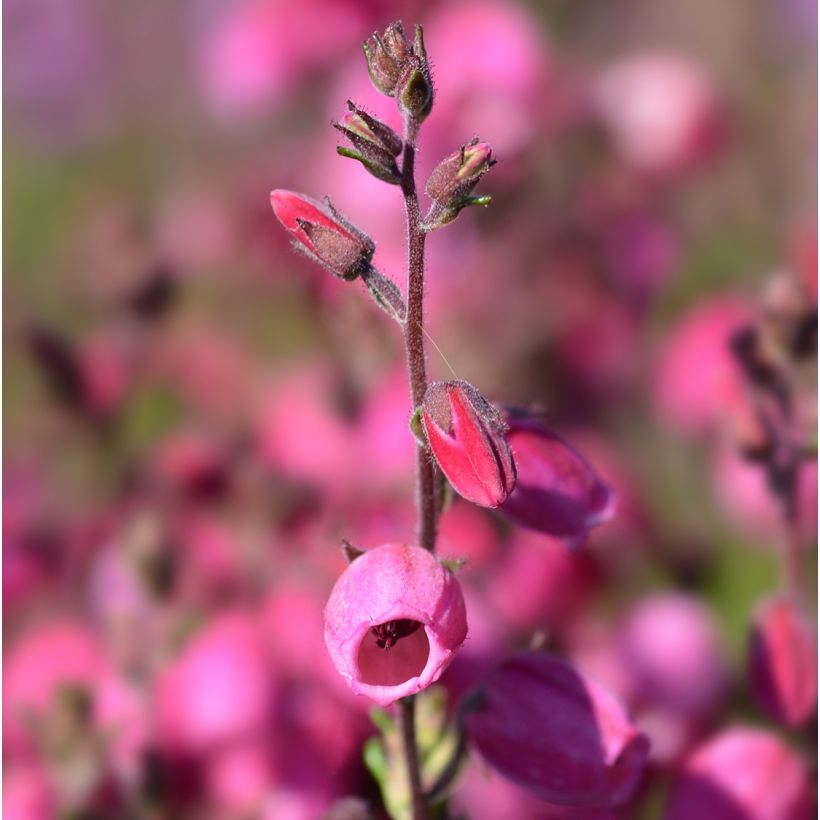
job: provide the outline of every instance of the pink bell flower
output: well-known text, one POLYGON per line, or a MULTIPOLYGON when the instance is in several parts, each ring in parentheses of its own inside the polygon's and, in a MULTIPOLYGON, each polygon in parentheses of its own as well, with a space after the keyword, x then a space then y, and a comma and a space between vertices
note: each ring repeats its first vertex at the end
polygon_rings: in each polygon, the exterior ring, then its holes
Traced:
POLYGON ((603 482, 583 456, 556 434, 549 430, 534 418, 526 415, 510 414, 507 441, 514 456, 517 472, 516 486, 501 508, 502 513, 515 523, 563 539, 569 548, 579 547, 586 539, 590 529, 609 520, 615 513, 616 499, 614 491, 603 482))
POLYGON ((386 706, 401 698, 421 691, 438 679, 466 638, 467 628, 465 607, 460 585, 451 572, 439 563, 433 555, 420 547, 389 544, 368 551, 354 560, 336 582, 325 608, 325 641, 334 664, 353 691, 386 706))
POLYGON ((696 817, 717 820, 806 820, 813 814, 810 810, 810 789, 805 765, 799 756, 775 735, 764 730, 742 727, 734 727, 725 730, 693 751, 683 765, 664 814, 664 820, 691 820, 696 817))
POLYGON ((422 421, 429 445, 440 468, 455 490, 466 499, 481 506, 494 508, 504 503, 515 484, 516 471, 511 452, 505 438, 506 426, 501 416, 473 386, 463 381, 433 382, 428 388, 422 410, 422 421))
POLYGON ((465 730, 468 740, 494 770, 539 798, 553 804, 586 807, 612 807, 628 801, 638 786, 648 754, 649 740, 629 720, 622 705, 605 689, 582 676, 565 661, 543 653, 531 652, 515 656, 502 663, 473 693, 465 705, 465 730))
POLYGON ((748 661, 748 672, 755 697, 762 709, 775 720, 789 727, 798 727, 813 713, 817 702, 818 683, 817 672, 817 638, 807 618, 795 602, 785 597, 776 597, 763 602, 756 613, 752 627, 748 661))
POLYGON ((270 197, 273 210, 278 219, 294 238, 297 248, 325 267, 336 276, 349 280, 357 278, 362 271, 369 266, 375 249, 374 243, 344 219, 327 200, 323 205, 306 196, 290 191, 278 189, 273 191, 270 197))

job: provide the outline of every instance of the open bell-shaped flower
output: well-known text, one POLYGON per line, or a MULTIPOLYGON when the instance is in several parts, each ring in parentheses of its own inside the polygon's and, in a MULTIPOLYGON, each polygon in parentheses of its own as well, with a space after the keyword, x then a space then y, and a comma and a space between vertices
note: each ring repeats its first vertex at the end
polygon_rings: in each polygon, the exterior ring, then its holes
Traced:
POLYGON ((322 204, 304 195, 281 189, 272 191, 270 198, 273 210, 280 222, 291 234, 295 241, 295 247, 322 265, 335 275, 346 280, 354 280, 369 268, 376 246, 372 240, 348 222, 334 209, 329 200, 322 204))
POLYGON ((501 508, 501 512, 515 523, 563 539, 570 548, 580 546, 585 540, 590 529, 608 520, 614 515, 616 502, 615 492, 598 475, 582 455, 560 437, 531 416, 513 411, 508 417, 507 440, 514 456, 517 472, 517 481, 514 489, 501 508))
POLYGON ((468 741, 488 764, 502 775, 541 799, 559 805, 605 808, 620 805, 630 799, 638 786, 648 756, 649 740, 629 720, 622 705, 605 689, 581 675, 567 662, 544 653, 530 652, 512 657, 500 664, 463 702, 464 726, 468 741))
POLYGON ((332 660, 353 691, 386 706, 398 699, 419 692, 437 680, 467 636, 465 604, 460 586, 454 575, 429 552, 419 547, 389 544, 369 550, 353 560, 336 582, 325 608, 325 641, 332 660))
POLYGON ((516 480, 516 468, 505 437, 506 425, 500 413, 488 403, 475 387, 464 381, 434 382, 428 386, 422 408, 421 416, 428 443, 440 468, 454 489, 466 499, 481 506, 493 508, 503 504, 512 490, 516 480))

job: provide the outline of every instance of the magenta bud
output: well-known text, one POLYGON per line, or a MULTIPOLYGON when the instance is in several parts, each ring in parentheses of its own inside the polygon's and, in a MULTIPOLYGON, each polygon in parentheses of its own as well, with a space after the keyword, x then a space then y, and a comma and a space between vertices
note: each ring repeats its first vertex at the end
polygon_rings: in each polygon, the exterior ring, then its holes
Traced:
POLYGON ((511 413, 508 417, 507 441, 513 453, 517 470, 516 486, 500 510, 514 523, 563 539, 571 549, 579 546, 585 541, 590 529, 608 520, 614 515, 616 504, 615 492, 600 479, 592 467, 580 453, 534 418, 524 414, 511 413))
POLYGON ((475 387, 464 381, 432 382, 428 387, 422 408, 422 420, 428 443, 440 468, 454 489, 466 499, 481 506, 493 508, 503 504, 514 487, 516 479, 516 467, 505 437, 506 425, 500 413, 487 402, 475 387))
POLYGON ((464 600, 459 583, 451 572, 439 563, 431 553, 417 546, 385 545, 366 552, 351 563, 336 582, 325 608, 325 641, 332 660, 353 691, 386 706, 398 699, 421 691, 438 679, 466 638, 467 626, 464 600))
POLYGON ((806 616, 795 602, 785 597, 776 597, 763 602, 756 613, 752 627, 748 660, 748 669, 752 690, 759 705, 773 719, 789 727, 796 728, 812 715, 817 703, 818 682, 817 673, 817 638, 806 616))
POLYGON ((402 140, 388 126, 348 101, 348 110, 334 127, 352 143, 353 149, 342 147, 336 148, 339 154, 359 161, 374 176, 389 183, 397 184, 401 181, 395 158, 401 152, 403 145, 402 140))
POLYGON ((375 248, 371 239, 347 222, 333 207, 328 200, 321 204, 304 195, 278 188, 271 193, 271 204, 275 214, 284 227, 292 234, 297 248, 339 277, 348 280, 356 279, 370 264, 375 248))
POLYGON ((649 740, 629 720, 622 705, 606 690, 582 676, 566 662, 546 654, 532 652, 518 655, 503 662, 464 702, 464 725, 467 738, 490 766, 502 775, 541 799, 559 805, 594 807, 612 807, 628 801, 638 786, 648 756, 649 740))
POLYGON ((691 820, 695 818, 714 820, 808 820, 814 813, 810 811, 810 789, 806 769, 800 757, 774 734, 753 728, 735 727, 723 731, 694 750, 682 765, 663 820, 691 820))

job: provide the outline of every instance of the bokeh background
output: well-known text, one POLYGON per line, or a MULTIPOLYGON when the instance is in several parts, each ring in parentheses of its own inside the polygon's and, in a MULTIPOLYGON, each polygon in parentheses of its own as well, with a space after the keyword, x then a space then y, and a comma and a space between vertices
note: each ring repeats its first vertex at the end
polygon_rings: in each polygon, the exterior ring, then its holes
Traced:
MULTIPOLYGON (((4 725, 4 817, 96 816, 313 818, 346 794, 380 800, 361 759, 368 704, 350 695, 326 658, 320 630, 323 602, 342 566, 341 537, 364 547, 413 539, 411 414, 398 333, 357 284, 342 283, 293 253, 267 202, 275 186, 331 197, 340 210, 377 241, 376 266, 403 285, 403 230, 400 194, 336 153, 332 126, 349 97, 398 127, 398 113, 369 84, 359 43, 395 18, 423 22, 437 86, 436 104, 421 133, 420 177, 475 133, 492 144, 500 162, 481 184, 493 206, 469 211, 428 241, 428 359, 433 378, 467 378, 493 400, 537 406, 620 493, 620 514, 576 553, 457 500, 442 521, 441 552, 463 559, 472 637, 443 681, 453 699, 510 650, 536 643, 554 648, 621 694, 653 740, 651 777, 626 816, 660 817, 681 761, 701 740, 734 723, 761 725, 796 751, 810 792, 817 768, 813 729, 778 730, 751 698, 745 663, 749 621, 760 601, 778 588, 781 512, 760 466, 744 458, 743 382, 726 346, 733 328, 756 318, 768 282, 785 275, 800 283, 816 311, 816 5, 810 0, 555 0, 547 2, 387 2, 383 0, 192 0, 114 4, 100 0, 9 0, 4 5, 4 725)), ((471 768, 453 802, 472 817, 554 817, 514 788, 471 768)), ((817 465, 808 459, 800 475, 800 534, 805 606, 815 620, 817 465)), ((814 360, 794 371, 807 440, 816 423, 814 360)))

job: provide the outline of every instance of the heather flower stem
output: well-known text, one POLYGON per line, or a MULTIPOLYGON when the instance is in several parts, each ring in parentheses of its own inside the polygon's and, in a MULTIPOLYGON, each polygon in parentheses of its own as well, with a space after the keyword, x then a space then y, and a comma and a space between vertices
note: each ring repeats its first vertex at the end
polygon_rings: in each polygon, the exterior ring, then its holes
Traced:
MULTIPOLYGON (((415 179, 415 144, 419 122, 409 115, 405 120, 401 185, 405 206, 408 251, 407 312, 404 333, 407 364, 413 413, 423 403, 427 386, 423 331, 424 266, 425 234, 423 230, 415 179)), ((430 451, 418 443, 416 449, 416 495, 418 540, 421 547, 431 552, 435 550, 437 517, 435 483, 435 468, 430 451)), ((415 702, 412 696, 399 701, 402 733, 412 799, 412 820, 427 820, 427 805, 422 785, 415 731, 415 702)))
POLYGON ((400 721, 412 801, 412 820, 424 820, 428 819, 426 800, 421 781, 421 775, 415 731, 415 696, 409 696, 399 700, 400 721))
MULTIPOLYGON (((407 363, 413 412, 423 403, 427 387, 423 326, 424 268, 425 233, 422 225, 415 179, 415 140, 419 124, 412 118, 408 118, 405 123, 405 140, 401 179, 401 189, 404 197, 408 246, 407 314, 404 332, 407 363)), ((417 443, 416 456, 416 499, 418 514, 418 538, 420 546, 432 552, 435 548, 437 519, 435 481, 435 467, 430 451, 417 443)))

